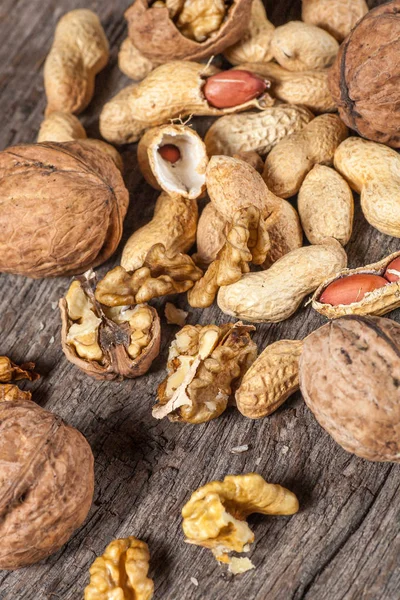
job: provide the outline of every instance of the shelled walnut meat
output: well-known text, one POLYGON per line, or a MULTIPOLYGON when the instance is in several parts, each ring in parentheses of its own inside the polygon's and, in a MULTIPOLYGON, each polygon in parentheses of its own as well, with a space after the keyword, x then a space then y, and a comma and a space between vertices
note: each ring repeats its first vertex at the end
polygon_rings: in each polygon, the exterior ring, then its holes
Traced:
POLYGON ((135 306, 123 305, 108 307, 97 302, 94 292, 94 273, 89 273, 73 281, 65 297, 60 300, 60 308, 62 320, 62 346, 67 359, 89 375, 99 379, 110 380, 123 377, 134 378, 146 373, 159 352, 160 342, 160 321, 156 310, 145 304, 135 306))
POLYGON ((250 333, 256 328, 238 323, 234 324, 230 323, 219 327, 215 325, 187 325, 178 332, 170 347, 168 361, 168 376, 160 385, 158 391, 158 403, 153 408, 153 416, 159 419, 168 416, 171 421, 181 421, 195 424, 206 422, 221 415, 228 405, 228 401, 234 390, 240 383, 241 378, 257 357, 257 345, 250 339, 250 333))
POLYGON ((334 320, 312 333, 305 339, 300 360, 300 387, 305 401, 320 424, 344 449, 368 460, 400 462, 400 325, 390 319, 351 315, 334 320))
POLYGON ((0 511, 0 569, 15 569, 36 563, 59 549, 85 520, 92 501, 94 483, 93 456, 89 445, 83 436, 74 428, 66 425, 59 417, 39 407, 15 386, 6 386, 17 389, 19 393, 2 395, 0 402, 0 484, 1 488, 0 511))
POLYGON ((97 149, 77 142, 59 143, 48 143, 14 146, 0 152, 0 194, 2 205, 0 213, 0 272, 18 274, 36 278, 80 273, 107 260, 114 252, 121 238, 122 226, 129 200, 129 196, 121 175, 111 158, 97 149))
POLYGON ((227 2, 223 0, 160 0, 153 2, 146 0, 136 0, 124 14, 128 22, 128 34, 133 43, 144 56, 154 61, 165 62, 178 59, 196 60, 216 55, 239 40, 245 33, 250 21, 251 11, 251 0, 231 0, 227 2))

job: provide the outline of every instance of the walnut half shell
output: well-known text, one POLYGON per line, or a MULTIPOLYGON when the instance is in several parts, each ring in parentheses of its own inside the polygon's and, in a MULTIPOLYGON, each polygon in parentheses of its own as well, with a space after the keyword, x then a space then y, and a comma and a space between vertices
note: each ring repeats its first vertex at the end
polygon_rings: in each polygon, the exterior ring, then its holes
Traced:
POLYGON ((147 372, 159 352, 161 335, 160 322, 156 309, 147 305, 106 307, 97 302, 94 295, 95 279, 93 272, 89 272, 73 281, 65 297, 59 303, 62 321, 62 346, 67 359, 86 373, 98 379, 111 380, 124 377, 135 378, 147 372))

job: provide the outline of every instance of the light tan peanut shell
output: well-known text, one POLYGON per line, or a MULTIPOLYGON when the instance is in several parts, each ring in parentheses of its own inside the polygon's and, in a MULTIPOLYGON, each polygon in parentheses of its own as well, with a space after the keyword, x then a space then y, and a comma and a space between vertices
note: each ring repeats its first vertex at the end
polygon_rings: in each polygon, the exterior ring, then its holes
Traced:
POLYGON ((127 271, 134 271, 143 266, 145 258, 152 246, 161 240, 166 249, 167 253, 173 255, 181 252, 185 253, 191 248, 195 241, 198 216, 197 202, 176 194, 169 195, 162 191, 156 203, 153 217, 151 221, 133 233, 126 243, 122 253, 121 264, 127 271))
POLYGON ((315 113, 336 112, 337 107, 329 90, 328 81, 329 69, 300 71, 290 71, 273 62, 269 62, 264 64, 248 63, 244 63, 235 68, 243 69, 267 78, 271 81, 270 93, 274 98, 293 105, 302 105, 315 113))
POLYGON ((106 66, 109 56, 109 44, 97 15, 90 10, 78 9, 66 13, 57 24, 53 44, 44 64, 44 83, 48 104, 46 110, 46 114, 56 111, 68 112, 77 114, 83 111, 92 99, 94 91, 94 83, 96 74, 106 66))
POLYGON ((184 125, 170 124, 148 130, 139 141, 138 148, 138 162, 142 173, 148 183, 157 189, 161 189, 170 194, 175 193, 188 198, 197 198, 205 191, 206 183, 206 170, 208 159, 205 144, 196 131, 184 125), (180 158, 174 163, 164 160, 158 150, 165 145, 171 145, 177 147, 180 153, 180 158))
POLYGON ((312 306, 316 311, 330 319, 336 318, 351 314, 380 316, 400 307, 400 281, 391 282, 384 286, 367 293, 360 301, 346 305, 340 304, 335 306, 328 304, 321 303, 319 300, 322 294, 329 284, 339 279, 355 274, 371 274, 384 276, 386 269, 391 262, 400 256, 400 250, 377 262, 361 267, 353 269, 344 269, 322 282, 315 292, 312 299, 312 306))
POLYGON ((193 257, 196 263, 202 266, 206 266, 215 260, 218 253, 225 243, 227 233, 229 226, 228 222, 217 210, 211 202, 206 205, 201 214, 198 223, 196 240, 197 252, 193 257))
POLYGON ((271 217, 266 220, 266 226, 270 242, 270 248, 266 260, 263 265, 266 268, 291 251, 302 247, 303 241, 303 232, 300 223, 299 215, 296 210, 288 201, 278 198, 276 204, 271 206, 273 211, 271 217))
POLYGON ((281 258, 266 271, 249 273, 242 276, 241 280, 234 284, 220 288, 217 299, 220 309, 225 313, 250 322, 279 322, 290 317, 299 307, 306 295, 313 291, 327 278, 345 267, 347 263, 347 256, 340 243, 332 239, 327 239, 324 244, 305 247, 294 250, 281 258))
POLYGON ((54 111, 45 117, 41 124, 37 140, 38 143, 47 141, 60 142, 78 141, 83 144, 89 146, 94 147, 104 152, 110 156, 120 171, 123 172, 123 163, 121 155, 113 146, 101 140, 91 138, 87 138, 86 132, 77 117, 72 114, 58 111, 54 111))
POLYGON ((219 72, 214 66, 185 61, 175 61, 156 67, 140 84, 133 84, 123 89, 103 107, 100 117, 100 130, 102 135, 107 141, 121 144, 138 141, 145 130, 151 127, 164 124, 172 119, 192 115, 203 115, 218 116, 229 113, 241 111, 254 107, 261 109, 271 105, 271 99, 267 94, 238 106, 232 108, 220 109, 212 107, 207 101, 202 91, 206 78, 219 72))
POLYGON ((135 46, 129 37, 122 42, 118 55, 118 65, 120 70, 131 79, 135 81, 140 81, 146 77, 153 69, 157 63, 153 63, 150 59, 146 58, 135 46))
POLYGON ((217 154, 232 156, 239 153, 253 151, 264 156, 282 139, 291 134, 302 129, 314 118, 307 108, 281 104, 283 105, 268 108, 260 112, 247 112, 240 114, 224 116, 214 122, 209 129, 204 139, 209 157, 217 154))
POLYGON ((348 136, 348 129, 337 115, 325 114, 314 119, 303 129, 281 140, 271 151, 267 157, 265 163, 263 178, 270 190, 279 197, 286 198, 293 196, 298 192, 305 177, 315 164, 332 165, 335 152, 340 143, 348 136))
MULTIPOLYGON (((136 0, 124 14, 128 22, 128 34, 137 48, 152 61, 167 62, 174 60, 197 60, 217 54, 241 39, 249 24, 251 11, 251 0, 233 0, 221 24, 213 34, 200 42, 185 36, 184 32, 192 37, 194 32, 187 29, 180 31, 172 19, 168 7, 150 6, 149 0, 136 0)), ((207 26, 204 19, 205 14, 213 10, 213 3, 209 0, 204 0, 199 9, 199 14, 194 16, 193 23, 196 28, 196 33, 205 33, 207 26)), ((215 28, 215 17, 212 16, 213 24, 215 28)))
POLYGON ((259 356, 243 377, 242 382, 235 395, 237 408, 244 416, 255 419, 270 415, 282 405, 288 397, 299 389, 299 359, 301 354, 303 342, 295 340, 280 340, 268 346, 259 356))
POLYGON ((297 205, 302 227, 308 240, 312 244, 319 244, 327 237, 335 238, 344 246, 349 242, 352 233, 354 210, 354 202, 352 192, 346 181, 332 168, 316 164, 304 180, 299 192, 297 205))
POLYGON ((368 11, 367 3, 363 0, 302 0, 302 20, 306 23, 315 25, 327 31, 340 42, 347 36, 356 24, 368 11))
POLYGON ((268 19, 266 13, 262 0, 253 0, 251 10, 251 14, 250 23, 247 31, 238 42, 224 51, 224 56, 231 64, 236 65, 246 62, 263 63, 272 60, 273 57, 270 48, 270 44, 275 27, 268 19))
POLYGON ((291 21, 283 25, 276 28, 272 37, 270 48, 274 58, 280 65, 289 70, 294 71, 306 71, 312 69, 321 69, 329 67, 333 64, 339 49, 339 44, 330 34, 316 26, 307 24, 300 21, 291 21))
POLYGON ((335 152, 334 161, 334 166, 348 182, 354 191, 360 194, 361 206, 365 217, 370 224, 381 232, 394 237, 400 237, 400 155, 394 150, 384 145, 369 141, 356 137, 351 137, 340 145, 335 152))
POLYGON ((260 155, 256 152, 252 150, 247 151, 243 151, 235 154, 232 156, 237 159, 242 160, 252 166, 255 170, 261 174, 264 168, 264 162, 260 155))

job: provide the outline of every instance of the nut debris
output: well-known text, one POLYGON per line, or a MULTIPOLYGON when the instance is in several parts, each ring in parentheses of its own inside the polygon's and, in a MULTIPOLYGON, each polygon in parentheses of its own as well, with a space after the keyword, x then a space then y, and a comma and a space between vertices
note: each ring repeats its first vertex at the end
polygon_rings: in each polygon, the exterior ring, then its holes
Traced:
POLYGON ((177 308, 173 303, 167 302, 164 310, 166 319, 168 324, 173 324, 178 325, 182 328, 185 324, 186 320, 189 313, 181 309, 177 308))
POLYGON ((248 451, 249 449, 249 445, 241 445, 243 446, 239 446, 231 448, 230 452, 233 454, 240 454, 248 451))

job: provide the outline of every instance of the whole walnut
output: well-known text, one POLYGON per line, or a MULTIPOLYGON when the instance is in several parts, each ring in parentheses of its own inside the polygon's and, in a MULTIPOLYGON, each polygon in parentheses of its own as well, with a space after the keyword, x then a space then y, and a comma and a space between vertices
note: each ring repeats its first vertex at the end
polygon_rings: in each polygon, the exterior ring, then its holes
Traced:
POLYGON ((123 221, 128 207, 129 197, 120 172, 110 157, 96 148, 75 142, 61 143, 47 143, 15 146, 0 152, 0 194, 1 200, 0 223, 0 271, 37 278, 80 273, 107 260, 114 252, 121 238, 123 221))
POLYGON ((94 482, 93 456, 89 445, 80 432, 64 423, 61 418, 43 409, 21 394, 3 396, 0 403, 0 569, 14 569, 30 565, 39 561, 58 550, 84 521, 92 502, 94 482))
POLYGON ((400 147, 400 120, 398 82, 400 75, 400 63, 398 59, 400 51, 400 0, 394 0, 370 11, 351 32, 342 43, 329 77, 330 91, 339 109, 340 116, 346 124, 365 138, 388 145, 395 148, 400 147))
POLYGON ((305 338, 300 361, 300 387, 305 401, 322 427, 346 450, 369 460, 400 462, 400 325, 392 320, 378 317, 364 317, 353 315, 333 320, 305 338))

